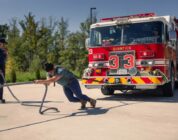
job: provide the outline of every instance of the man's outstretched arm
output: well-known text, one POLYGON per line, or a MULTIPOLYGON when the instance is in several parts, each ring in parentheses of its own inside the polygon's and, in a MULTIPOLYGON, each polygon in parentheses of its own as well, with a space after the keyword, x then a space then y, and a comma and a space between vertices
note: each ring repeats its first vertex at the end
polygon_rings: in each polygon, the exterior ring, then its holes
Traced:
POLYGON ((38 84, 45 84, 49 85, 51 83, 59 80, 62 76, 63 75, 58 75, 54 76, 45 80, 35 80, 35 83, 38 84))

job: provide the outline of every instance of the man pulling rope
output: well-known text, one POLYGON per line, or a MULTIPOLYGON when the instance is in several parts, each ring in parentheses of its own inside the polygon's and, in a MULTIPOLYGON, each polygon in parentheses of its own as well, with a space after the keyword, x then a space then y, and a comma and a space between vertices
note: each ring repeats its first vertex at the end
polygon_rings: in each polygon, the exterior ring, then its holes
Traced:
POLYGON ((48 75, 48 78, 45 80, 36 80, 35 83, 40 84, 49 84, 55 82, 63 86, 63 89, 66 96, 70 102, 80 102, 81 104, 81 109, 85 109, 86 107, 87 102, 89 102, 91 106, 91 107, 95 108, 96 104, 96 100, 93 99, 83 94, 82 93, 80 86, 78 81, 72 73, 64 68, 59 66, 54 66, 54 64, 48 63, 46 63, 44 68, 46 71, 48 75))

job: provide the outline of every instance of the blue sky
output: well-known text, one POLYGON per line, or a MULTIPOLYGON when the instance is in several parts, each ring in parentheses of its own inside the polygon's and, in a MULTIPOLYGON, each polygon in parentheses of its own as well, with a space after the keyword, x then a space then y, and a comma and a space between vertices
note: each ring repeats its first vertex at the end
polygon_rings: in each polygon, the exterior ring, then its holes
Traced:
POLYGON ((24 19, 24 15, 27 15, 30 11, 34 15, 35 15, 36 20, 39 20, 43 17, 47 18, 51 16, 55 18, 56 19, 60 19, 62 16, 69 21, 69 30, 71 31, 75 31, 79 29, 80 23, 84 21, 89 15, 90 8, 92 7, 96 7, 97 18, 106 17, 118 16, 122 16, 132 14, 142 13, 149 12, 154 12, 158 15, 173 15, 177 17, 178 17, 178 0, 0 0, 0 24, 9 23, 10 21, 13 17, 17 17, 19 19, 24 19))

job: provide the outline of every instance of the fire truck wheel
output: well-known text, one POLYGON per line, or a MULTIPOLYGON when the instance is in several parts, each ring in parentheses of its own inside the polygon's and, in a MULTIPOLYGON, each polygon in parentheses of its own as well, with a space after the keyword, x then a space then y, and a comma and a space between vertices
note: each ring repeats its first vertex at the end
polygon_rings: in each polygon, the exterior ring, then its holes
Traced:
POLYGON ((165 84, 163 87, 163 95, 167 97, 172 97, 174 95, 175 83, 175 75, 173 67, 171 69, 170 78, 171 76, 171 81, 170 82, 165 84))
POLYGON ((104 85, 101 89, 102 94, 105 95, 113 95, 114 93, 114 89, 108 87, 104 87, 104 85))
POLYGON ((175 88, 178 89, 178 81, 175 81, 175 88))

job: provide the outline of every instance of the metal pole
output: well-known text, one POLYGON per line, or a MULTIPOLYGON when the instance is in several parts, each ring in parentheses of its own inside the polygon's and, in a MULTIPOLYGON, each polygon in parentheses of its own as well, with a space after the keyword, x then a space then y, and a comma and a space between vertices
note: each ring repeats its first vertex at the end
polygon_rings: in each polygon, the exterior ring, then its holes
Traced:
POLYGON ((92 13, 93 15, 93 10, 97 10, 95 9, 97 8, 94 7, 90 8, 90 22, 92 25, 93 21, 93 16, 92 13))

